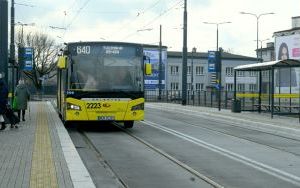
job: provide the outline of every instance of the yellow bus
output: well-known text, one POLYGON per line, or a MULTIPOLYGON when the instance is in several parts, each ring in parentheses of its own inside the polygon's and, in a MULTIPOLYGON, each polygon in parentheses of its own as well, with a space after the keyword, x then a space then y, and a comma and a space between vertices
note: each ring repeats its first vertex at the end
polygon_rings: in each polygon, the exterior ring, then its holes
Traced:
POLYGON ((66 44, 63 54, 59 58, 57 66, 57 106, 59 114, 65 124, 80 121, 105 121, 124 122, 124 128, 132 128, 135 121, 144 120, 144 74, 150 75, 152 71, 150 63, 144 63, 145 58, 143 54, 143 45, 131 43, 107 42, 75 42, 66 44))

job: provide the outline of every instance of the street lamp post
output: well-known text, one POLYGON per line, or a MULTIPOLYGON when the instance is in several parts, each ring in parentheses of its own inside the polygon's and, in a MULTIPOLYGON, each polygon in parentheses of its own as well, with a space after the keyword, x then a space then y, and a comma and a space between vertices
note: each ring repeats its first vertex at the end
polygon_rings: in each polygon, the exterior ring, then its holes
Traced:
POLYGON ((160 25, 160 33, 159 38, 160 36, 159 45, 159 100, 161 100, 162 88, 162 25, 160 25))
MULTIPOLYGON (((256 32, 257 38, 256 36, 257 40, 256 38, 257 43, 256 52, 257 58, 257 62, 259 62, 258 50, 259 34, 259 20, 261 16, 267 15, 274 14, 273 12, 257 14, 245 12, 239 12, 242 14, 246 14, 254 16, 256 19, 256 32)), ((263 72, 259 71, 259 92, 258 107, 258 111, 260 114, 261 110, 261 101, 262 85, 262 73, 263 72)))
POLYGON ((187 101, 187 0, 184 0, 184 4, 183 21, 183 40, 182 57, 182 105, 186 105, 187 101))
MULTIPOLYGON (((264 61, 262 57, 262 43, 265 41, 271 40, 268 38, 267 39, 259 40, 260 44, 260 59, 262 63, 264 61)), ((258 53, 257 51, 256 53, 258 53)))
POLYGON ((191 70, 191 89, 193 104, 194 106, 194 70, 193 72, 194 66, 194 54, 196 54, 196 51, 197 49, 198 48, 194 47, 192 49, 192 55, 191 70))
POLYGON ((218 32, 219 33, 218 29, 219 25, 223 24, 232 23, 230 22, 202 22, 205 24, 212 24, 217 26, 217 39, 216 44, 217 42, 216 47, 216 51, 220 50, 219 49, 218 44, 218 38, 219 38, 218 34, 219 36, 218 32))
MULTIPOLYGON (((265 41, 271 40, 268 38, 267 39, 259 40, 260 44, 260 58, 262 63, 264 61, 262 55, 262 43, 265 41)), ((255 39, 254 41, 256 41, 255 39)), ((258 54, 258 51, 257 52, 258 54)))
POLYGON ((197 48, 195 47, 193 47, 192 52, 192 56, 191 71, 191 89, 193 93, 194 86, 193 88, 194 83, 193 85, 194 80, 194 76, 192 75, 194 75, 193 71, 194 63, 194 54, 196 54, 196 52, 197 48))
POLYGON ((218 92, 218 109, 220 112, 221 108, 221 94, 222 90, 221 83, 222 78, 221 77, 221 71, 222 67, 221 62, 221 55, 220 55, 222 50, 219 49, 218 41, 219 39, 219 35, 218 37, 219 33, 219 25, 224 24, 231 23, 233 22, 227 21, 225 22, 202 22, 205 24, 212 24, 217 26, 217 36, 216 47, 216 51, 217 51, 219 55, 219 59, 218 62, 219 60, 217 67, 218 65, 219 69, 216 73, 217 82, 217 86, 219 91, 218 92))
POLYGON ((23 27, 26 26, 33 26, 36 24, 34 23, 26 23, 18 22, 14 25, 20 25, 21 27, 21 45, 24 46, 24 32, 23 27))

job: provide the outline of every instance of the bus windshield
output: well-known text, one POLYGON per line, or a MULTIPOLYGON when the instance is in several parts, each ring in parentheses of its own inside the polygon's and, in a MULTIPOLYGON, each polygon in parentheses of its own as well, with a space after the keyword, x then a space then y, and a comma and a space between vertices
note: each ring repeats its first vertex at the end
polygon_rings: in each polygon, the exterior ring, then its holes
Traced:
POLYGON ((87 91, 91 90, 92 91, 143 91, 143 71, 142 67, 141 58, 137 56, 117 56, 109 55, 111 56, 84 55, 77 55, 72 57, 71 62, 71 76, 70 85, 71 89, 78 89, 87 91))

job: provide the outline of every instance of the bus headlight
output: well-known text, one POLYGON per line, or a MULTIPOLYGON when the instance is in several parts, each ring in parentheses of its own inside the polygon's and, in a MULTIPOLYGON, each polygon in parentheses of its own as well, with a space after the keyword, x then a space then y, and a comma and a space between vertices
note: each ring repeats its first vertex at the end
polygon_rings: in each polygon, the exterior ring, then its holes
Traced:
POLYGON ((140 104, 133 106, 132 105, 131 111, 142 110, 144 110, 144 103, 140 103, 140 104))
POLYGON ((81 107, 77 105, 71 103, 67 103, 67 110, 81 110, 81 107))

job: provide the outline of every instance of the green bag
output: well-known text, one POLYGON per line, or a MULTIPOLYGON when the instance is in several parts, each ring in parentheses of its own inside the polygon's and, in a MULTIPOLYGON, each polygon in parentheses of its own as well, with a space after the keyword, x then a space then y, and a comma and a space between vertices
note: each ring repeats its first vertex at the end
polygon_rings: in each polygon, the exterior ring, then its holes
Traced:
POLYGON ((18 106, 17 105, 17 100, 14 96, 12 107, 13 110, 17 110, 18 106))

